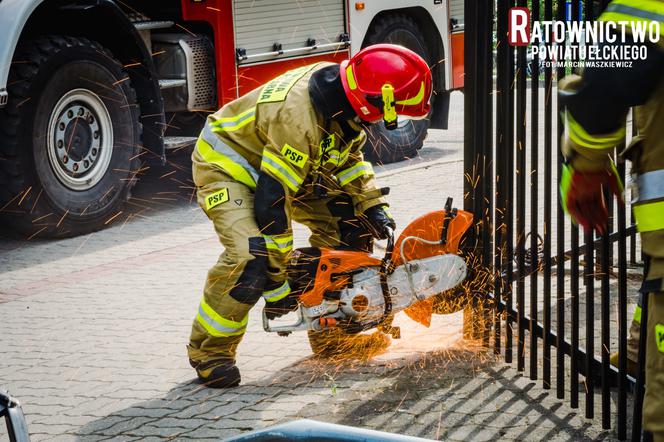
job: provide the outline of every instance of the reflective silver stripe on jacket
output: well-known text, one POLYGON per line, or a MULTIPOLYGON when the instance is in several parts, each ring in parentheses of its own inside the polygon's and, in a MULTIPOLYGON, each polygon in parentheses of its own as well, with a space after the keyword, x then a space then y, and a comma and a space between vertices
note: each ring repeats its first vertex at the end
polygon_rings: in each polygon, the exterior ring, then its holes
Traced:
POLYGON ((200 136, 205 141, 212 146, 215 151, 227 157, 232 161, 240 165, 250 174, 256 183, 258 183, 259 174, 250 164, 245 158, 238 153, 231 147, 225 143, 213 132, 208 124, 206 124, 200 136))
POLYGON ((643 202, 660 199, 664 199, 664 169, 653 171, 637 175, 638 197, 634 202, 643 202))
POLYGON ((280 300, 284 298, 291 293, 291 289, 287 280, 281 286, 273 290, 263 292, 264 299, 268 302, 275 302, 280 300))

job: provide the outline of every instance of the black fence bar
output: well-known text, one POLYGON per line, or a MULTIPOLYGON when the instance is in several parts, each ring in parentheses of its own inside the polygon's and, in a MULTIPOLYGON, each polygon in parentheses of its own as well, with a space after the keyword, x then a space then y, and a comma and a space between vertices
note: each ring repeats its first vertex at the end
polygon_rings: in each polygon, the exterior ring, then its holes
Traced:
MULTIPOLYGON (((609 429, 611 425, 610 420, 610 403, 611 399, 610 394, 609 374, 610 340, 611 331, 610 326, 610 301, 610 287, 609 260, 610 256, 609 249, 609 240, 607 235, 602 235, 601 255, 600 259, 601 263, 601 347, 602 375, 601 379, 602 403, 602 428, 609 429)), ((610 196, 607 189, 607 197, 610 196)))
POLYGON ((579 362, 577 356, 577 351, 579 347, 579 251, 579 230, 577 226, 572 226, 571 231, 570 291, 571 297, 571 331, 570 329, 572 351, 570 355, 570 406, 575 409, 578 408, 579 367, 579 362))
MULTIPOLYGON (((531 68, 530 72, 531 80, 531 137, 530 156, 531 164, 529 178, 531 187, 530 198, 530 255, 529 263, 530 281, 530 310, 531 326, 529 330, 530 354, 529 362, 530 372, 530 379, 534 380, 538 379, 538 341, 532 326, 537 323, 538 313, 538 278, 539 258, 538 254, 539 242, 538 216, 539 212, 539 188, 538 183, 539 157, 538 153, 539 149, 539 74, 539 54, 531 60, 531 68)), ((534 1, 531 7, 531 18, 532 22, 540 20, 540 8, 539 1, 534 1)))
MULTIPOLYGON (((564 342, 565 318, 565 264, 563 260, 556 263, 557 289, 556 309, 557 311, 557 339, 564 342)), ((562 342, 557 342, 556 346, 557 350, 556 357, 556 385, 557 397, 561 399, 564 398, 565 383, 565 355, 563 348, 562 342)), ((561 204, 556 204, 557 210, 557 256, 563 256, 565 251, 565 216, 561 204)), ((561 139, 564 127, 561 115, 562 106, 559 100, 557 103, 557 113, 558 128, 556 140, 557 165, 557 182, 560 182, 561 175, 560 171, 563 163, 563 157, 561 151, 561 139)), ((558 20, 562 21, 565 20, 565 2, 558 1, 556 15, 558 20)), ((565 74, 565 69, 560 67, 556 71, 557 79, 562 78, 565 74)))
MULTIPOLYGON (((512 80, 509 76, 509 57, 510 47, 507 42, 508 26, 508 10, 511 4, 511 0, 497 0, 496 47, 496 134, 495 144, 497 153, 505 152, 513 147, 509 144, 510 121, 512 121, 509 102, 511 95, 511 84, 512 80)), ((494 248, 495 269, 504 269, 506 256, 506 245, 508 238, 506 229, 508 222, 507 214, 505 209, 508 204, 507 175, 504 171, 504 155, 497 155, 497 161, 503 161, 496 163, 495 229, 494 248)), ((502 323, 500 310, 496 308, 494 316, 496 320, 494 328, 494 349, 500 353, 502 323)), ((495 297, 499 302, 507 292, 505 287, 506 281, 501 272, 497 270, 494 281, 495 297)), ((511 350, 507 350, 511 345, 511 337, 509 326, 506 326, 506 341, 505 356, 507 361, 511 360, 511 350)))
MULTIPOLYGON (((645 361, 639 359, 637 371, 637 379, 634 396, 635 394, 632 428, 632 434, 631 438, 632 442, 637 442, 641 440, 643 402, 645 390, 645 361)), ((638 354, 645 354, 648 328, 647 326, 648 308, 648 294, 640 294, 640 300, 642 320, 640 326, 638 349, 638 354)))
MULTIPOLYGON (((551 269, 552 265, 551 252, 552 215, 551 211, 552 199, 552 133, 553 73, 551 65, 547 65, 544 70, 545 95, 544 102, 544 216, 543 249, 543 322, 544 331, 543 340, 543 387, 548 390, 551 385, 551 342, 550 338, 551 326, 551 269)), ((545 0, 544 5, 544 21, 551 21, 553 16, 553 0, 545 0)))
MULTIPOLYGON (((571 329, 572 351, 570 357, 570 368, 571 372, 570 379, 570 401, 572 408, 578 408, 579 367, 576 349, 579 349, 579 298, 580 294, 579 285, 579 227, 573 224, 571 226, 571 247, 572 253, 571 262, 570 289, 572 301, 571 312, 571 329)), ((581 20, 580 13, 581 0, 573 0, 571 5, 572 9, 572 20, 577 21, 581 20)))
MULTIPOLYGON (((626 221, 626 211, 628 210, 624 205, 618 204, 617 211, 618 255, 618 328, 618 366, 619 370, 618 385, 618 401, 617 408, 618 414, 617 427, 618 439, 626 439, 627 401, 627 381, 626 377, 627 363, 627 274, 626 238, 627 236, 626 221)), ((626 183, 626 166, 624 158, 618 157, 617 166, 618 173, 623 183, 626 183)), ((623 151, 626 144, 626 139, 625 136, 617 150, 618 152, 623 151)))
MULTIPOLYGON (((493 194, 494 180, 493 125, 493 59, 492 54, 493 46, 494 0, 486 0, 483 6, 487 12, 480 14, 481 26, 486 30, 481 40, 480 52, 487 62, 483 63, 482 78, 482 88, 488 92, 484 95, 485 112, 484 116, 485 146, 482 171, 484 175, 482 199, 484 223, 485 227, 482 231, 482 242, 483 246, 482 259, 483 267, 488 270, 493 265, 492 254, 492 239, 494 201, 492 197, 486 197, 493 194)), ((482 310, 483 317, 482 321, 484 334, 483 339, 484 345, 488 345, 490 337, 489 318, 490 312, 488 304, 483 301, 482 310)))
MULTIPOLYGON (((557 398, 562 399, 565 397, 565 354, 561 340, 564 340, 565 331, 565 260, 557 260, 556 265, 556 333, 558 342, 556 344, 556 386, 557 398)), ((557 203, 557 256, 563 256, 565 252, 565 216, 561 206, 557 203)), ((557 160, 557 173, 558 178, 557 182, 560 182, 561 175, 560 173, 563 160, 560 150, 560 142, 558 141, 557 160)), ((562 122, 559 120, 559 132, 562 131, 562 122)), ((560 132, 558 139, 562 134, 560 132)))
MULTIPOLYGON (((526 46, 517 46, 516 97, 516 182, 516 243, 517 279, 516 283, 517 301, 517 314, 520 322, 525 315, 525 281, 526 277, 525 262, 526 180, 527 171, 526 166, 526 97, 527 91, 526 74, 526 46)), ((523 371, 525 367, 525 330, 521 327, 517 328, 517 370, 523 371)), ((517 4, 521 7, 527 7, 527 0, 518 0, 517 4)))
MULTIPOLYGON (((617 428, 618 438, 622 440, 626 438, 627 432, 626 428, 627 414, 627 381, 626 377, 627 363, 627 280, 626 233, 626 216, 625 209, 618 207, 618 231, 619 235, 618 246, 618 332, 619 336, 618 343, 619 360, 618 397, 618 415, 617 428)), ((625 161, 619 161, 617 165, 620 176, 625 183, 625 161)))
MULTIPOLYGON (((505 224, 505 264, 504 272, 507 276, 504 287, 507 303, 510 308, 506 314, 506 323, 505 360, 508 364, 512 362, 513 342, 513 325, 515 321, 516 315, 513 309, 513 280, 512 275, 514 271, 513 259, 514 253, 514 213, 512 209, 512 203, 514 199, 514 138, 515 114, 514 85, 515 66, 514 62, 515 52, 513 46, 507 45, 505 69, 505 78, 508 83, 507 94, 507 113, 503 122, 506 130, 506 150, 500 153, 505 157, 501 172, 505 182, 505 206, 503 207, 505 224)), ((506 0, 506 8, 514 7, 514 0, 506 0)), ((507 31, 503 37, 507 43, 507 31)))
MULTIPOLYGON (((636 229, 630 235, 630 265, 636 265, 637 261, 636 244, 636 229)), ((634 110, 632 110, 631 113, 632 118, 631 133, 632 137, 637 136, 637 128, 634 110)), ((630 211, 630 224, 635 225, 635 220, 634 215, 632 211, 630 211)), ((626 198, 629 198, 631 196, 626 193, 626 198)), ((624 180, 623 183, 627 183, 624 180)))
MULTIPOLYGON (((593 352, 594 346, 594 291, 595 269, 594 252, 595 250, 593 238, 594 234, 589 231, 585 231, 585 237, 586 247, 585 252, 584 279, 586 288, 585 309, 586 333, 585 337, 586 343, 586 348, 593 352)), ((586 377, 585 386, 585 415, 588 419, 594 417, 594 383, 586 377)), ((592 368, 589 364, 589 360, 586 360, 585 372, 588 373, 592 372, 592 368)))

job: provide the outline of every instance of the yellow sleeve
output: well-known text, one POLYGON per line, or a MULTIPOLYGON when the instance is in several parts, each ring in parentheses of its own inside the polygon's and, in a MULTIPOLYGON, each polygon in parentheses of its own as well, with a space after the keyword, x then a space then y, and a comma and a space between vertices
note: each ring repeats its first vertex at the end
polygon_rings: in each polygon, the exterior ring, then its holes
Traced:
POLYGON ((363 143, 350 153, 347 161, 335 171, 335 175, 342 189, 350 195, 353 201, 356 213, 361 213, 374 206, 383 204, 387 206, 387 201, 383 196, 375 181, 373 168, 370 162, 365 161, 361 150, 363 143))
MULTIPOLYGON (((579 171, 594 171, 606 169, 610 164, 611 155, 615 147, 623 141, 625 134, 625 126, 623 125, 614 132, 602 134, 591 134, 580 124, 576 120, 568 108, 564 114, 565 131, 562 142, 562 151, 564 156, 569 159, 573 167, 579 171)), ((577 75, 568 75, 559 82, 559 89, 561 94, 571 96, 576 93, 582 82, 582 78, 577 75)), ((598 108, 597 112, 602 112, 598 108)))

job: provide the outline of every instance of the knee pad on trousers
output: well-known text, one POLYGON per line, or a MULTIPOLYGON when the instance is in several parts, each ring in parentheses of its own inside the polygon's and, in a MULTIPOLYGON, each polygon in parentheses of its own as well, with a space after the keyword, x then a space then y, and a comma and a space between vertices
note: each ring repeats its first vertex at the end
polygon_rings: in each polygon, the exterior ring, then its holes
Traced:
POLYGON ((267 174, 263 173, 259 177, 255 194, 254 207, 254 211, 257 223, 263 234, 272 235, 283 234, 288 228, 288 221, 284 210, 285 192, 282 184, 267 174))
POLYGON ((249 247, 249 252, 254 258, 247 261, 243 270, 236 283, 236 285, 229 293, 232 298, 239 302, 253 306, 261 297, 267 281, 268 261, 267 250, 264 238, 260 237, 248 237, 249 247))

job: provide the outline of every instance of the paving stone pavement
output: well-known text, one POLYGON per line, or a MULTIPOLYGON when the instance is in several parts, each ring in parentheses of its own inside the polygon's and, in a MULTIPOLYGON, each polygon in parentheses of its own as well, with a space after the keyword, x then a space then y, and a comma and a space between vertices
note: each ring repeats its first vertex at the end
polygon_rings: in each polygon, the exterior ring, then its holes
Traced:
MULTIPOLYGON (((172 180, 175 190, 138 194, 132 201, 133 215, 107 230, 76 238, 56 241, 0 240, 0 387, 8 390, 22 402, 33 440, 123 440, 204 439, 216 440, 301 417, 437 439, 458 440, 570 440, 612 438, 611 434, 541 388, 541 383, 528 380, 491 353, 461 338, 462 313, 435 317, 429 330, 399 316, 403 337, 373 360, 349 360, 335 363, 313 357, 304 334, 281 337, 263 332, 257 308, 250 317, 247 335, 239 349, 238 364, 244 377, 242 386, 224 391, 201 388, 187 362, 185 347, 208 267, 216 260, 221 249, 208 220, 191 199, 187 181, 172 180)), ((426 211, 440 208, 449 194, 461 205, 463 169, 458 155, 444 155, 433 162, 383 171, 379 183, 390 186, 392 210, 400 226, 426 211)), ((299 225, 295 230, 296 246, 306 246, 306 230, 299 225)))

